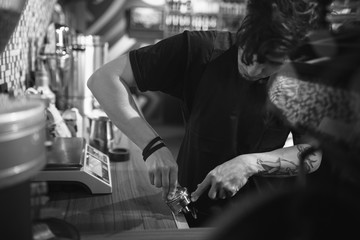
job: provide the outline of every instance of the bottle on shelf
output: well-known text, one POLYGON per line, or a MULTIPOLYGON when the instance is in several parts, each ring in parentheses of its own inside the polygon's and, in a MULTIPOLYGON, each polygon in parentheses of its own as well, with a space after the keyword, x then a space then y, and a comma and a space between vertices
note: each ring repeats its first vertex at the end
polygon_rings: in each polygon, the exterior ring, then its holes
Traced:
POLYGON ((35 88, 43 97, 47 101, 52 104, 55 104, 56 100, 56 96, 54 92, 50 89, 50 85, 49 76, 45 66, 45 64, 41 58, 40 56, 37 60, 36 64, 35 77, 35 88))

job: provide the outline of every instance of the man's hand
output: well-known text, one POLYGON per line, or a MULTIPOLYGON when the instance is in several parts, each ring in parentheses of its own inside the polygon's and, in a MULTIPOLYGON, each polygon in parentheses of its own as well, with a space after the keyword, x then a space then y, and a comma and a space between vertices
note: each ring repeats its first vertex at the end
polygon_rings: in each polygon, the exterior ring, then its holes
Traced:
MULTIPOLYGON (((299 157, 312 145, 306 144, 299 144, 293 146, 274 150, 269 152, 245 154, 234 158, 218 166, 208 173, 203 182, 199 184, 197 189, 191 194, 192 198, 192 201, 195 201, 209 188, 208 196, 212 199, 221 199, 235 195, 237 191, 245 185, 250 177, 255 174, 266 177, 289 177, 298 174, 300 166, 299 157)), ((305 172, 310 173, 316 171, 320 165, 322 157, 322 153, 318 150, 307 156, 304 161, 305 165, 305 172)))
POLYGON ((192 201, 196 201, 206 190, 210 188, 208 194, 209 198, 214 199, 223 199, 234 196, 237 192, 241 188, 247 183, 249 177, 255 173, 254 169, 246 160, 248 155, 241 155, 218 166, 208 173, 204 180, 200 183, 195 191, 191 195, 192 201))
POLYGON ((166 147, 163 147, 156 151, 147 158, 146 163, 148 170, 150 181, 151 184, 159 188, 162 187, 163 191, 162 195, 163 199, 171 199, 175 193, 177 184, 178 171, 178 167, 176 162, 170 150, 166 147))

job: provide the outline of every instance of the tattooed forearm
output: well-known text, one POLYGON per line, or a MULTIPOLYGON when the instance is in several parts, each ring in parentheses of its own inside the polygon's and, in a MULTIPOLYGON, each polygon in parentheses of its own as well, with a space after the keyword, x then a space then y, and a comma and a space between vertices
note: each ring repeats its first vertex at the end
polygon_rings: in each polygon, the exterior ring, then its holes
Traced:
POLYGON ((289 157, 289 159, 284 159, 286 158, 278 157, 274 162, 274 159, 266 160, 263 158, 257 158, 258 174, 265 176, 292 176, 297 175, 300 171, 300 164, 302 159, 304 163, 304 173, 309 173, 316 169, 317 162, 319 157, 316 152, 312 147, 308 146, 300 145, 296 146, 297 153, 294 153, 293 157, 289 157))
POLYGON ((299 171, 299 166, 292 162, 285 159, 279 158, 274 162, 270 161, 266 161, 259 159, 257 159, 257 164, 259 165, 259 169, 260 169, 258 173, 264 176, 270 175, 273 176, 291 176, 296 175, 299 171))
POLYGON ((317 161, 316 151, 311 147, 307 146, 297 145, 298 152, 297 157, 298 155, 299 162, 303 157, 304 165, 304 172, 307 173, 311 172, 312 169, 314 169, 314 163, 318 162, 317 161))

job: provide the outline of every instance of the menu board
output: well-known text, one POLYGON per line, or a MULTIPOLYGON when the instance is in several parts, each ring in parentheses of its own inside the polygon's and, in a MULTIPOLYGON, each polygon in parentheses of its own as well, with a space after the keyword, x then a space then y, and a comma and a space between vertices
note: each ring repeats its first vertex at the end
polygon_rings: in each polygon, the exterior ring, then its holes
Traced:
POLYGON ((163 37, 163 10, 158 8, 146 7, 134 7, 129 9, 128 18, 128 31, 130 37, 147 38, 159 38, 159 39, 163 37))

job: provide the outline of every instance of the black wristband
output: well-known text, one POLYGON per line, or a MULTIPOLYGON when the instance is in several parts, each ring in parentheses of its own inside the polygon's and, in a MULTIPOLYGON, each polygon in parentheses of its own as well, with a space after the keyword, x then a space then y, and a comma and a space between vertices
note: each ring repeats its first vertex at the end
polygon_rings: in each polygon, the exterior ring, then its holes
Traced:
POLYGON ((159 141, 163 141, 161 137, 159 136, 157 136, 148 143, 143 150, 142 154, 143 156, 144 158, 144 156, 154 145, 156 143, 159 141))
POLYGON ((163 142, 160 143, 152 147, 145 153, 143 153, 143 159, 145 162, 147 158, 153 153, 159 149, 166 146, 163 142))
POLYGON ((154 144, 159 141, 163 141, 161 137, 159 136, 157 136, 148 143, 143 150, 142 154, 144 157, 144 153, 145 155, 147 151, 152 147, 153 147, 154 144))

